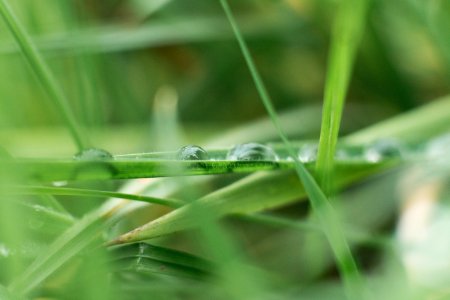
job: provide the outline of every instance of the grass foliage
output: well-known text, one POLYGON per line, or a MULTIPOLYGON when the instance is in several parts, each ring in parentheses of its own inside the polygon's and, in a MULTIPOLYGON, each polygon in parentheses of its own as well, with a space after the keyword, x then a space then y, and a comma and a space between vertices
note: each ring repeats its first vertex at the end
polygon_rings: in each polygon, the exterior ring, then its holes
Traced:
POLYGON ((0 0, 1 30, 0 67, 0 299, 284 299, 445 299, 448 295, 448 224, 450 124, 448 21, 450 7, 443 1, 295 0, 193 1, 160 0, 100 1, 0 0), (185 145, 202 145, 206 154, 191 146, 189 156, 176 150, 185 145))

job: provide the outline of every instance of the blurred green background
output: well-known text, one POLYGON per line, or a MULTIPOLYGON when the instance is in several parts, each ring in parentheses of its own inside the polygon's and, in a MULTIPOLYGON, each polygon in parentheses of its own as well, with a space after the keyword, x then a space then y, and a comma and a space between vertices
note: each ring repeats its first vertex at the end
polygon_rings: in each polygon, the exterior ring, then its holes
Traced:
MULTIPOLYGON (((217 1, 194 0, 184 1, 156 0, 98 1, 20 0, 10 3, 42 52, 69 98, 71 107, 98 145, 117 153, 159 150, 151 124, 158 109, 154 96, 161 87, 168 86, 176 91, 178 99, 174 110, 189 143, 200 143, 207 137, 219 135, 229 128, 266 115, 233 35, 217 1), (118 142, 125 135, 129 143, 118 142)), ((344 123, 356 122, 347 131, 354 130, 388 116, 408 110, 449 92, 449 34, 448 1, 378 1, 371 1, 366 30, 356 60, 354 74, 349 91, 347 108, 358 107, 344 119, 344 123)), ((282 112, 301 107, 321 106, 323 93, 331 24, 336 8, 336 1, 319 0, 249 1, 230 1, 257 64, 278 110, 282 112)), ((25 156, 68 156, 74 152, 59 118, 21 56, 5 25, 1 22, 1 40, 0 53, 1 139, 12 153, 25 156)), ((301 138, 319 138, 317 131, 301 138)))

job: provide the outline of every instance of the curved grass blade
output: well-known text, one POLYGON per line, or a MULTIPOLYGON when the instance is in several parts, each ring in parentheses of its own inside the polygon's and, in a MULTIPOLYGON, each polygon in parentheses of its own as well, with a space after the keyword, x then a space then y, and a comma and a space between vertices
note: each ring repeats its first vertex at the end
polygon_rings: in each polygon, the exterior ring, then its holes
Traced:
POLYGON ((16 194, 35 195, 56 195, 79 196, 83 196, 98 197, 102 198, 106 197, 122 199, 132 200, 149 203, 162 205, 175 208, 182 206, 185 202, 175 199, 161 198, 145 196, 134 194, 129 194, 116 192, 95 190, 82 189, 72 188, 52 187, 40 186, 16 186, 8 189, 7 193, 8 192, 16 194))
POLYGON ((42 58, 22 25, 14 14, 7 1, 8 0, 0 0, 0 13, 15 39, 28 63, 48 95, 54 106, 59 112, 71 134, 75 143, 80 151, 88 146, 87 138, 78 123, 68 104, 68 102, 63 92, 58 86, 54 77, 50 70, 42 58))
POLYGON ((334 211, 323 192, 315 180, 299 160, 292 146, 286 136, 281 126, 269 95, 254 63, 253 59, 226 0, 219 0, 232 27, 259 94, 262 101, 270 117, 289 153, 294 160, 295 164, 295 169, 304 186, 306 192, 309 197, 311 205, 321 224, 337 261, 337 265, 343 278, 344 283, 348 296, 352 299, 360 299, 363 293, 363 287, 362 280, 359 274, 358 268, 352 254, 334 211))

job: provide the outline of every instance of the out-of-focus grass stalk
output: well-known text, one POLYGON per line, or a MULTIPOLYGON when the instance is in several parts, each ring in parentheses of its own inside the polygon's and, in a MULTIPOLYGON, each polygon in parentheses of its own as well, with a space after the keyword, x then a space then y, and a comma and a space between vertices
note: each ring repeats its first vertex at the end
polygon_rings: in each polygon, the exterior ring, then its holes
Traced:
POLYGON ((74 256, 100 237, 103 230, 113 225, 122 217, 131 211, 137 206, 141 206, 141 203, 133 203, 128 206, 129 202, 125 200, 114 199, 105 203, 97 209, 91 212, 75 223, 62 234, 42 252, 37 257, 22 274, 13 280, 8 287, 9 291, 16 295, 25 295, 37 286, 44 280, 74 256))
POLYGON ((317 162, 317 176, 322 188, 326 194, 330 194, 332 187, 332 180, 334 157, 345 99, 347 92, 356 51, 363 31, 368 4, 368 0, 341 0, 336 17, 332 34, 331 48, 329 54, 328 68, 325 87, 323 112, 317 162))
POLYGON ((22 52, 25 58, 43 87, 47 93, 53 104, 63 119, 73 138, 73 139, 80 151, 88 146, 87 137, 77 122, 68 104, 68 100, 61 89, 56 82, 56 80, 31 40, 25 29, 14 14, 7 1, 8 0, 0 0, 0 13, 14 37, 22 52))
POLYGON ((281 126, 269 95, 254 63, 249 50, 226 0, 219 0, 231 25, 251 74, 256 86, 257 90, 268 113, 282 140, 285 144, 291 157, 294 159, 296 172, 303 183, 306 192, 309 197, 311 205, 318 218, 335 256, 339 270, 343 279, 347 295, 352 299, 361 299, 363 294, 363 283, 356 264, 338 219, 334 210, 328 201, 325 195, 315 180, 299 160, 295 151, 285 134, 281 126))
POLYGON ((58 195, 77 196, 104 197, 132 200, 162 205, 175 208, 182 206, 184 202, 180 200, 165 198, 161 198, 131 194, 116 192, 96 190, 83 189, 73 188, 55 187, 39 186, 16 186, 9 189, 4 193, 10 192, 14 194, 25 195, 58 195))

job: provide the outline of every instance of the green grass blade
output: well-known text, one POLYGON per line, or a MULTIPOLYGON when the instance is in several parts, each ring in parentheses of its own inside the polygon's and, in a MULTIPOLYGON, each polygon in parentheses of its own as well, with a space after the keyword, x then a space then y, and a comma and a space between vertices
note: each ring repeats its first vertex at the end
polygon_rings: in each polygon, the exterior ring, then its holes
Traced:
POLYGON ((327 76, 325 86, 324 104, 323 108, 321 129, 317 162, 317 175, 323 190, 328 194, 331 190, 331 186, 334 157, 345 99, 350 79, 351 72, 358 44, 364 28, 364 22, 368 4, 368 0, 341 0, 334 26, 329 57, 327 76))
POLYGON ((15 278, 8 288, 13 294, 21 295, 25 295, 31 291, 49 276, 86 247, 100 237, 102 231, 110 226, 123 216, 133 210, 138 205, 129 205, 128 201, 115 199, 115 201, 108 201, 98 209, 90 213, 72 226, 62 234, 46 249, 40 254, 21 276, 15 278))
POLYGON ((28 195, 56 195, 79 196, 85 196, 105 198, 109 197, 114 198, 132 200, 149 203, 162 205, 175 208, 182 206, 184 202, 179 200, 173 199, 161 198, 145 196, 134 194, 129 194, 117 192, 94 190, 71 188, 56 187, 36 186, 14 186, 7 191, 15 194, 28 195))
POLYGON ((110 252, 111 260, 107 263, 112 264, 114 272, 129 270, 141 273, 148 273, 168 275, 183 277, 188 277, 198 279, 203 279, 208 275, 212 275, 213 271, 213 267, 212 263, 190 254, 144 243, 112 247, 110 252))
POLYGON ((314 212, 317 216, 328 240, 335 256, 337 264, 344 282, 348 296, 353 299, 359 299, 362 295, 362 281, 358 269, 338 220, 331 205, 315 180, 310 174, 299 160, 289 141, 285 135, 279 121, 271 100, 252 58, 245 41, 240 31, 229 6, 227 0, 220 0, 222 6, 232 27, 259 94, 262 101, 269 115, 281 138, 295 162, 295 169, 304 186, 314 212))
MULTIPOLYGON (((274 172, 272 173, 259 173, 249 176, 226 187, 209 194, 193 203, 189 204, 126 234, 121 236, 112 243, 118 244, 123 243, 136 242, 196 227, 200 225, 199 220, 192 218, 192 212, 200 206, 205 206, 214 218, 218 218, 232 214, 246 214, 273 208, 287 204, 307 196, 305 190, 299 182, 296 172, 274 172)), ((360 179, 389 167, 389 164, 385 165, 372 165, 372 168, 366 166, 361 168, 355 167, 346 167, 342 169, 338 169, 340 179, 338 183, 339 186, 346 186, 356 180, 360 179)))
MULTIPOLYGON (((191 17, 170 19, 170 23, 166 20, 158 20, 146 22, 142 26, 124 29, 120 24, 73 31, 66 33, 46 35, 37 37, 33 40, 40 52, 47 55, 75 55, 97 53, 111 53, 183 44, 227 40, 233 37, 225 21, 218 17, 198 16, 194 19, 191 17)), ((287 31, 295 30, 297 26, 292 26, 292 21, 270 15, 268 16, 250 15, 242 18, 246 25, 243 31, 252 36, 258 36, 270 34, 278 35, 287 31)), ((17 47, 9 43, 0 45, 0 54, 7 55, 13 55, 17 53, 17 47)), ((303 27, 300 23, 297 27, 303 27)))
MULTIPOLYGON (((81 162, 62 160, 17 160, 6 166, 21 168, 23 177, 34 178, 38 178, 42 182, 70 180, 71 181, 94 180, 117 179, 150 178, 176 176, 210 175, 215 174, 251 173, 259 171, 269 171, 294 169, 296 167, 294 162, 290 161, 189 161, 164 160, 134 160, 102 162, 81 162)), ((336 164, 341 167, 347 166, 370 166, 372 162, 356 159, 354 160, 343 160, 336 164)), ((306 167, 311 170, 315 167, 309 162, 306 167)), ((4 168, 0 173, 4 172, 9 168, 4 168)))
POLYGON ((155 260, 193 268, 207 272, 212 273, 212 266, 211 262, 191 254, 167 248, 146 243, 137 243, 135 244, 116 246, 110 248, 112 259, 120 259, 133 257, 138 258, 143 258, 143 257, 155 260))
POLYGON ((450 129, 450 124, 448 120, 450 119, 450 96, 448 95, 435 100, 428 104, 378 123, 363 129, 343 138, 341 142, 351 145, 361 145, 370 143, 382 138, 389 138, 400 139, 412 143, 422 142, 430 137, 446 132, 450 129))
POLYGON ((57 84, 55 78, 37 50, 30 38, 16 16, 14 14, 7 1, 8 0, 0 0, 0 13, 14 37, 28 63, 48 95, 53 104, 60 114, 71 134, 79 150, 87 147, 88 145, 87 138, 77 122, 75 117, 70 108, 67 100, 63 92, 57 84))
MULTIPOLYGON (((77 221, 74 218, 64 213, 59 212, 47 207, 36 204, 30 203, 30 201, 21 201, 16 204, 21 207, 22 217, 27 219, 28 224, 35 225, 30 228, 33 232, 38 232, 39 234, 43 234, 50 237, 55 237, 62 233, 77 221)), ((7 195, 6 191, 4 195, 7 195)))

